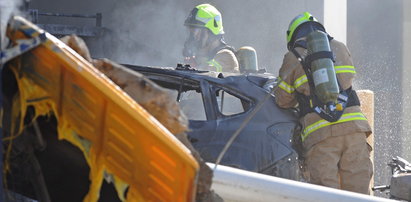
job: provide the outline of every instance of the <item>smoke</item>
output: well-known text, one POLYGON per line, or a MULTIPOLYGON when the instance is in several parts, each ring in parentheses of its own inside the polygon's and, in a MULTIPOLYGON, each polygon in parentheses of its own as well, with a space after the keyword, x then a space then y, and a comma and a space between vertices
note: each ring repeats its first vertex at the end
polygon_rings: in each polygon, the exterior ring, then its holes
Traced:
POLYGON ((102 43, 102 52, 96 54, 107 56, 111 59, 121 63, 155 66, 176 66, 177 62, 182 62, 182 49, 186 34, 185 27, 182 25, 187 14, 179 5, 174 2, 165 0, 159 0, 157 1, 127 1, 121 4, 116 4, 112 12, 104 16, 104 24, 107 29, 104 38, 98 43, 102 43))
MULTIPOLYGON (((186 37, 186 31, 183 23, 189 12, 196 4, 193 2, 184 2, 184 0, 173 0, 175 1, 161 0, 146 1, 140 0, 123 0, 120 2, 113 0, 92 0, 88 1, 76 0, 71 1, 57 0, 52 1, 50 0, 39 1, 33 0, 30 4, 30 9, 38 9, 39 12, 45 12, 69 14, 89 14, 102 13, 102 25, 105 29, 96 37, 86 37, 84 38, 94 58, 108 58, 119 63, 124 63, 140 65, 159 66, 176 66, 177 62, 182 62, 182 50, 184 41, 186 37)), ((57 24, 81 26, 95 26, 91 20, 62 18, 39 16, 39 23, 46 24, 57 24)))
POLYGON ((17 0, 1 0, 0 3, 0 49, 4 49, 6 47, 7 41, 5 36, 6 32, 6 29, 8 21, 12 15, 14 15, 20 13, 18 9, 21 4, 21 1, 17 0))
MULTIPOLYGON (((90 49, 93 57, 106 57, 120 63, 125 63, 154 66, 175 66, 177 62, 182 62, 182 54, 183 44, 187 34, 183 22, 192 8, 197 5, 205 2, 200 0, 189 1, 185 0, 154 0, 150 1, 136 0, 124 0, 120 2, 112 0, 93 0, 85 1, 75 0, 71 1, 55 0, 50 4, 51 0, 37 1, 33 0, 30 8, 37 9, 41 12, 58 12, 67 13, 90 14, 101 12, 103 16, 103 25, 106 29, 102 38, 86 38, 86 42, 90 49)), ((283 56, 286 51, 286 37, 285 33, 290 20, 300 13, 307 10, 314 14, 321 21, 323 17, 322 10, 321 0, 303 0, 279 1, 261 0, 257 2, 252 2, 244 0, 228 0, 224 1, 210 0, 206 2, 214 5, 222 14, 226 41, 237 49, 243 46, 251 46, 256 49, 260 68, 264 67, 272 73, 276 74, 282 62, 283 56)), ((54 20, 41 18, 42 23, 67 23, 69 20, 58 22, 54 20)))
MULTIPOLYGON (((169 1, 165 0, 145 1, 137 0, 126 0, 121 3, 113 4, 108 13, 103 11, 103 24, 108 29, 103 40, 92 44, 100 48, 91 48, 95 57, 107 57, 121 63, 126 63, 155 66, 174 66, 182 60, 182 52, 183 44, 187 34, 183 25, 185 19, 193 7, 204 2, 199 0, 192 1, 182 0, 169 1)), ((290 20, 297 14, 309 9, 317 18, 322 19, 322 12, 321 7, 311 6, 304 0, 298 0, 273 3, 269 0, 262 0, 256 3, 242 0, 229 0, 223 1, 211 0, 207 2, 215 6, 222 13, 226 42, 237 49, 243 46, 253 46, 257 51, 259 65, 276 74, 281 64, 283 55, 286 51, 286 40, 285 32, 290 20)), ((100 4, 109 4, 111 0, 102 0, 100 4)), ((319 0, 312 4, 320 5, 319 0)))

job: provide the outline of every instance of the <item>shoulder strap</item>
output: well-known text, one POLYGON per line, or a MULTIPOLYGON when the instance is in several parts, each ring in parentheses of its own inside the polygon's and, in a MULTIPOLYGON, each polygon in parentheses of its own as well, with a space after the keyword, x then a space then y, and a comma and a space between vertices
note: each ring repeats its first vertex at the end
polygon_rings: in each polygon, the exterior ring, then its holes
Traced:
POLYGON ((301 64, 306 75, 310 89, 310 94, 311 96, 314 92, 315 87, 311 72, 311 68, 310 67, 296 50, 294 47, 292 50, 291 48, 291 52, 296 56, 298 60, 301 64))
POLYGON ((320 52, 316 52, 309 55, 305 58, 305 63, 310 64, 312 61, 323 58, 328 58, 332 60, 334 62, 335 62, 335 58, 333 52, 331 51, 318 51, 320 52))

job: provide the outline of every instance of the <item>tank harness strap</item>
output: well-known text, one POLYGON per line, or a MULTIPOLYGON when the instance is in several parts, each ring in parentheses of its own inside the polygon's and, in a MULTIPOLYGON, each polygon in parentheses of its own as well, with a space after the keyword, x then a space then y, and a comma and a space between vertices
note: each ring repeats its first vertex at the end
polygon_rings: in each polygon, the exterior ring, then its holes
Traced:
MULTIPOLYGON (((322 111, 320 106, 316 106, 314 101, 310 99, 310 96, 306 96, 301 93, 297 92, 297 100, 299 104, 300 117, 301 116, 302 117, 309 113, 316 112, 316 113, 320 112, 321 113, 322 111)), ((341 91, 338 97, 338 102, 342 104, 343 108, 344 109, 348 107, 355 106, 360 106, 360 102, 355 90, 354 91, 351 87, 343 91, 341 91)), ((328 116, 324 116, 320 114, 319 114, 321 118, 328 120, 328 119, 333 120, 335 120, 328 116)), ((341 110, 341 116, 342 114, 343 110, 342 112, 341 110)))
MULTIPOLYGON (((337 100, 342 106, 342 110, 340 111, 335 110, 331 114, 325 110, 323 106, 325 106, 314 93, 315 87, 314 82, 312 77, 310 65, 311 61, 322 58, 331 58, 334 62, 334 56, 332 52, 327 51, 317 52, 320 54, 312 54, 303 59, 296 49, 292 49, 293 54, 295 55, 301 64, 305 72, 308 82, 310 89, 310 95, 306 96, 303 94, 297 92, 297 100, 299 104, 300 116, 302 117, 309 113, 314 112, 318 114, 322 118, 330 122, 334 122, 339 120, 342 115, 345 108, 347 107, 360 105, 360 102, 356 93, 351 87, 345 90, 341 90, 337 100)), ((337 77, 338 86, 342 89, 340 83, 337 77)))
POLYGON ((298 60, 301 64, 306 75, 310 89, 310 92, 314 92, 315 85, 314 84, 312 77, 311 70, 307 64, 306 66, 306 60, 303 60, 305 59, 301 57, 301 55, 296 51, 295 47, 294 49, 291 49, 292 53, 296 56, 298 60))
POLYGON ((304 59, 306 64, 311 64, 311 62, 317 60, 317 59, 328 58, 332 60, 334 62, 335 62, 335 58, 333 52, 329 51, 318 51, 320 52, 316 52, 309 55, 304 59))

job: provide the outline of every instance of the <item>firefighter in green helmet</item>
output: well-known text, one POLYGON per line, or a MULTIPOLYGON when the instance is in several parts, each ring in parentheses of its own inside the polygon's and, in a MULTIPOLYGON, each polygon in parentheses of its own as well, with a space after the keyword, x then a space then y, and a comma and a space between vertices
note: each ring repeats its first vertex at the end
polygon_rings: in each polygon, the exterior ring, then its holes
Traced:
POLYGON ((310 13, 305 12, 292 19, 287 32, 287 47, 289 51, 285 54, 282 65, 279 71, 279 84, 275 92, 276 101, 280 107, 287 108, 298 107, 300 114, 300 122, 302 126, 302 131, 298 140, 302 141, 302 154, 308 174, 308 181, 312 183, 345 190, 367 194, 371 193, 369 187, 373 171, 370 156, 371 147, 367 144, 366 139, 371 133, 371 129, 367 120, 361 111, 359 99, 352 87, 352 82, 356 71, 349 51, 345 45, 329 36, 323 25, 316 20, 310 13), (336 80, 334 88, 338 89, 334 100, 325 102, 320 99, 322 93, 328 93, 318 89, 331 84, 332 79, 336 80), (326 47, 321 51, 312 51, 317 47, 326 47), (328 70, 323 66, 328 64, 328 70))
POLYGON ((224 33, 221 13, 213 6, 209 4, 202 4, 197 6, 191 11, 184 24, 187 28, 189 33, 188 37, 184 45, 183 54, 186 63, 201 70, 207 70, 219 72, 239 72, 239 66, 234 49, 226 44, 223 37, 224 33))

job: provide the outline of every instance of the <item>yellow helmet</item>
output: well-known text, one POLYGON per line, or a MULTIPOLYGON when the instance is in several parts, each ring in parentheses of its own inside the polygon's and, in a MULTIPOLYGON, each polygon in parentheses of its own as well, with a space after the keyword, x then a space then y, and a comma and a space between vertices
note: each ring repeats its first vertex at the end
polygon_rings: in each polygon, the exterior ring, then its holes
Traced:
POLYGON ((213 6, 209 4, 202 4, 197 6, 191 11, 184 24, 185 26, 200 27, 209 29, 214 35, 219 35, 224 34, 221 13, 213 6))
POLYGON ((319 26, 320 30, 324 31, 325 33, 325 29, 323 26, 313 15, 308 12, 305 12, 297 16, 290 22, 287 32, 287 43, 288 47, 292 46, 293 42, 294 44, 295 36, 299 28, 304 24, 311 22, 315 24, 315 26, 319 26))

